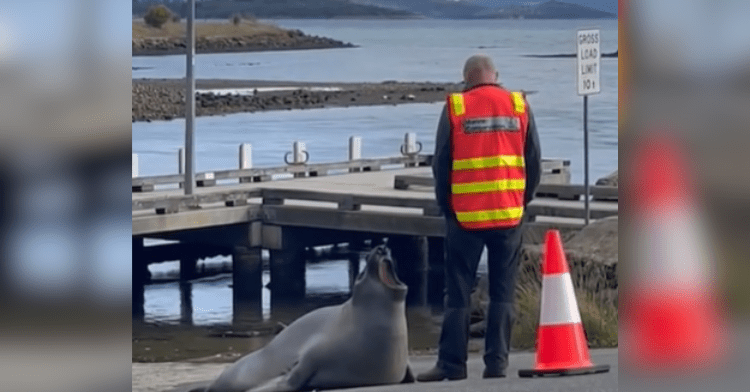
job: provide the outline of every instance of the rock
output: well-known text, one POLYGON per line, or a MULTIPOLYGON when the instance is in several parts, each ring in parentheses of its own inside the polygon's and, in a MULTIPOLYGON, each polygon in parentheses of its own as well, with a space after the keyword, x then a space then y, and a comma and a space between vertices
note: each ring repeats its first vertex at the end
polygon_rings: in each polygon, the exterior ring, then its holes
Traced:
POLYGON ((477 338, 481 338, 485 336, 486 330, 486 322, 484 319, 478 322, 477 322, 470 325, 470 337, 477 338))
POLYGON ((618 261, 618 217, 615 216, 597 220, 591 223, 572 236, 564 245, 567 252, 576 252, 596 260, 607 265, 615 265, 618 261))
POLYGON ((618 170, 615 170, 615 171, 604 177, 597 180, 595 184, 595 185, 604 186, 618 186, 618 170))

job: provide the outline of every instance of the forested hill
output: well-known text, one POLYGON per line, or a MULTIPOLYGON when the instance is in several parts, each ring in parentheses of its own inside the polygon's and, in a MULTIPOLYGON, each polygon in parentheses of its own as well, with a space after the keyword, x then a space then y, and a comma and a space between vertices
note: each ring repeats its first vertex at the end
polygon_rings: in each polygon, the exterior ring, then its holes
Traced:
POLYGON ((567 0, 563 1, 517 0, 350 0, 363 5, 373 5, 411 12, 424 17, 451 19, 504 18, 543 19, 580 19, 617 18, 617 0, 567 0))
MULTIPOLYGON (((575 0, 557 1, 499 0, 196 0, 196 13, 198 18, 228 18, 236 14, 252 15, 258 18, 414 18, 469 19, 517 18, 530 19, 585 19, 616 18, 616 0, 575 0)), ((133 16, 141 17, 152 4, 165 4, 176 13, 186 17, 186 0, 133 0, 133 16)))
MULTIPOLYGON (((405 18, 418 17, 411 12, 380 7, 372 5, 357 4, 347 0, 196 0, 196 17, 203 19, 225 19, 237 14, 242 15, 251 15, 257 18, 365 18, 405 18)), ((164 4, 175 13, 183 17, 187 16, 186 0, 163 0, 159 1, 147 0, 133 0, 133 17, 143 16, 151 5, 164 4)))

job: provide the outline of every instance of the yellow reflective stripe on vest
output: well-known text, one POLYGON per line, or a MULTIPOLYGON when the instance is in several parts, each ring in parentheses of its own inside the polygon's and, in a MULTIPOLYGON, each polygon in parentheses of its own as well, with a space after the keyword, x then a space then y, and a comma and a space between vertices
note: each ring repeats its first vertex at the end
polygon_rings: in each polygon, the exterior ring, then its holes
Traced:
POLYGON ((478 169, 502 167, 524 167, 524 157, 513 155, 498 155, 500 156, 495 156, 465 159, 453 161, 453 170, 461 170, 478 169))
POLYGON ((525 189, 525 180, 511 179, 504 180, 501 180, 455 184, 452 185, 452 194, 483 193, 497 191, 522 190, 525 189))
POLYGON ((461 222, 477 222, 503 220, 520 219, 523 215, 523 207, 517 207, 511 208, 493 210, 489 210, 469 212, 457 212, 456 215, 457 219, 461 222))
POLYGON ((517 114, 521 114, 525 113, 525 101, 521 92, 512 92, 511 95, 514 107, 514 112, 517 114))
POLYGON ((463 94, 451 94, 451 101, 453 114, 456 116, 462 116, 465 112, 465 107, 463 94))

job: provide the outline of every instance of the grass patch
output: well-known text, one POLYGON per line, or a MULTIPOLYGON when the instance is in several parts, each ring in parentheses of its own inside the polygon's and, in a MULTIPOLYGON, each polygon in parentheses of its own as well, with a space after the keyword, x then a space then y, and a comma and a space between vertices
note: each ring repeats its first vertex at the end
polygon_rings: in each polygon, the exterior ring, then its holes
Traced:
MULTIPOLYGON (((209 23, 201 22, 196 22, 195 26, 196 34, 196 38, 235 37, 249 37, 261 35, 274 36, 288 36, 289 31, 274 25, 252 21, 243 20, 236 24, 228 22, 213 22, 209 23)), ((186 35, 186 23, 169 21, 160 28, 155 28, 147 25, 142 21, 133 21, 132 30, 132 39, 157 38, 184 38, 186 35)))
MULTIPOLYGON (((588 342, 590 348, 598 348, 617 347, 618 341, 618 315, 617 308, 613 306, 595 298, 593 294, 576 290, 577 303, 588 342)), ((531 349, 535 348, 536 337, 540 314, 540 301, 541 287, 534 284, 523 284, 516 288, 516 319, 511 340, 511 346, 516 349, 531 349)))

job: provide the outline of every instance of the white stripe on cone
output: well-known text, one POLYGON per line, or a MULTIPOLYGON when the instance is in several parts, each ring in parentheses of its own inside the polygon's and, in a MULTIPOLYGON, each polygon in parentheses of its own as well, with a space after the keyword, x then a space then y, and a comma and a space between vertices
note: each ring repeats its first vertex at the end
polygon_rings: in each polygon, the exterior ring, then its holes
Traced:
POLYGON ((710 278, 715 275, 710 264, 711 256, 708 241, 709 236, 705 229, 699 222, 700 218, 686 207, 682 208, 673 208, 666 211, 654 211, 645 216, 634 231, 637 247, 639 267, 634 269, 633 281, 660 288, 675 287, 702 287, 707 286, 710 278))
POLYGON ((577 305, 571 278, 570 272, 560 274, 546 275, 543 278, 540 321, 540 325, 551 325, 581 323, 580 314, 577 305))

